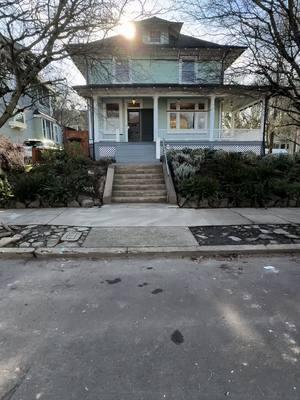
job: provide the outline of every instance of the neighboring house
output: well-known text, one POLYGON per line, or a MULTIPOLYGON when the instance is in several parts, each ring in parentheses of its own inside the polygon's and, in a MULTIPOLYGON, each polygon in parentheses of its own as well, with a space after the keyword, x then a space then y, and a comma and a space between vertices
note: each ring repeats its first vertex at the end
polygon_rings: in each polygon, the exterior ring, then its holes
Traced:
MULTIPOLYGON (((19 113, 8 121, 4 126, 0 127, 0 134, 10 139, 14 143, 19 144, 23 144, 26 139, 49 139, 60 145, 63 143, 63 137, 62 130, 58 122, 53 116, 53 112, 51 102, 53 94, 52 89, 44 85, 35 96, 30 97, 26 95, 21 98, 18 105, 19 109, 24 109, 24 111, 19 113)), ((1 102, 0 98, 0 114, 1 112, 1 102)))
POLYGON ((90 147, 96 159, 109 156, 115 157, 118 162, 151 161, 159 159, 163 151, 163 147, 179 149, 186 147, 223 149, 229 151, 253 151, 260 154, 263 150, 264 110, 264 97, 267 87, 231 85, 224 84, 224 72, 246 49, 245 47, 220 45, 189 36, 180 33, 183 24, 154 17, 149 19, 135 22, 136 34, 134 39, 127 39, 121 35, 114 36, 87 44, 74 44, 69 47, 69 53, 86 80, 86 85, 75 87, 79 94, 88 99, 90 104, 89 125, 90 147), (242 126, 235 126, 236 114, 260 102, 260 125, 252 128, 242 126), (231 125, 225 124, 225 114, 227 121, 230 114, 231 125))
POLYGON ((288 134, 286 133, 281 135, 275 136, 273 146, 273 153, 275 153, 275 151, 274 150, 286 152, 290 154, 293 154, 297 152, 300 152, 300 130, 295 128, 293 133, 288 134))

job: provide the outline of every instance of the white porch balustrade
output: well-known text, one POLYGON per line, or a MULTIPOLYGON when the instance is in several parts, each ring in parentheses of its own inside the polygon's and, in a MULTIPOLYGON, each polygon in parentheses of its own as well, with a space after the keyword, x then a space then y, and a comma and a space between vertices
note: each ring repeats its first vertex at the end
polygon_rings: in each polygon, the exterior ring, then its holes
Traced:
POLYGON ((221 129, 213 129, 213 136, 211 130, 203 130, 187 132, 173 132, 167 129, 159 129, 159 138, 167 140, 184 142, 193 141, 234 141, 238 142, 249 141, 253 141, 257 142, 262 140, 262 135, 260 129, 230 129, 225 128, 221 129))
POLYGON ((231 141, 262 141, 262 134, 261 129, 244 129, 232 128, 234 129, 228 128, 224 128, 220 129, 215 129, 214 132, 214 140, 231 141))

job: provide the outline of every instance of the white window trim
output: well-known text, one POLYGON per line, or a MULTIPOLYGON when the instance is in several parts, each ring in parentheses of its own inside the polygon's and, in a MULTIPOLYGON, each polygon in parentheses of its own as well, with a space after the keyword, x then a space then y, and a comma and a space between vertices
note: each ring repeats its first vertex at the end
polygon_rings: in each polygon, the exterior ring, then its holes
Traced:
POLYGON ((116 64, 118 57, 113 57, 113 78, 112 80, 113 84, 131 84, 132 82, 132 59, 127 57, 122 57, 124 58, 119 57, 120 60, 128 60, 129 72, 129 80, 127 81, 120 81, 116 79, 116 64))
POLYGON ((178 67, 179 73, 179 83, 182 84, 192 84, 197 83, 198 78, 197 69, 198 65, 197 60, 196 58, 180 58, 179 63, 179 69, 178 67), (194 81, 183 81, 182 78, 182 68, 183 62, 194 62, 194 77, 195 77, 194 81))
POLYGON ((179 100, 172 99, 168 99, 167 107, 167 130, 168 134, 188 133, 203 132, 207 132, 208 128, 208 118, 209 114, 208 103, 208 99, 193 99, 183 98, 179 100), (195 125, 198 126, 198 115, 203 114, 205 115, 205 127, 202 129, 195 128, 193 129, 180 129, 180 112, 195 112, 195 125), (184 101, 196 104, 195 110, 180 110, 180 101, 184 101), (176 112, 176 129, 170 128, 170 115, 172 112, 176 112), (205 105, 205 110, 198 110, 198 104, 203 102, 205 105), (170 103, 176 103, 176 110, 170 110, 170 103))
POLYGON ((116 131, 115 133, 111 132, 107 132, 107 128, 106 105, 109 104, 118 104, 119 106, 119 134, 121 135, 124 133, 122 128, 123 124, 122 109, 122 100, 109 99, 105 99, 107 100, 103 101, 103 128, 104 126, 103 133, 103 137, 108 136, 112 136, 112 135, 116 136, 116 131))

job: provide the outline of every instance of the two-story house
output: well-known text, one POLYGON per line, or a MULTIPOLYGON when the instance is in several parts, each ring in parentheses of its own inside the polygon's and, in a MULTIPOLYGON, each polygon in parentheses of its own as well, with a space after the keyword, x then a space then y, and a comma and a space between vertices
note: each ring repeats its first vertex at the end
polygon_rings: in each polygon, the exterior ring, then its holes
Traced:
POLYGON ((90 101, 90 112, 89 121, 90 143, 96 159, 107 156, 115 157, 117 162, 150 162, 161 157, 163 144, 168 148, 180 149, 185 147, 222 149, 230 151, 253 151, 259 154, 262 150, 263 136, 263 123, 252 128, 236 125, 236 114, 259 102, 263 110, 264 88, 224 84, 224 74, 234 61, 245 51, 245 47, 220 45, 182 34, 181 29, 183 24, 154 17, 144 20, 135 22, 135 37, 130 39, 118 35, 84 45, 76 44, 70 46, 69 53, 86 80, 86 85, 75 87, 78 93, 90 101), (232 122, 228 128, 228 118, 232 122))
MULTIPOLYGON (((63 138, 61 126, 55 118, 53 114, 52 100, 55 95, 50 87, 46 85, 39 85, 38 89, 29 96, 28 94, 21 97, 19 101, 18 108, 23 111, 17 114, 6 122, 0 129, 0 134, 8 138, 15 144, 22 144, 29 139, 41 140, 45 139, 53 141, 58 145, 62 145, 63 141, 63 138)), ((0 113, 1 111, 1 98, 0 100, 0 113)))

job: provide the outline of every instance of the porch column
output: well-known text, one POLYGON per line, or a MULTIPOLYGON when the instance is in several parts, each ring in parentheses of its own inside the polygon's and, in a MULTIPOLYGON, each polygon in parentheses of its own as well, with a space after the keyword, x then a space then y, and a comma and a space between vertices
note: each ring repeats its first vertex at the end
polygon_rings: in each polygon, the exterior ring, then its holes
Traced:
POLYGON ((89 99, 88 103, 89 111, 89 149, 90 155, 94 161, 96 159, 95 144, 95 124, 94 126, 95 118, 94 102, 94 98, 92 95, 89 99))
POLYGON ((210 98, 210 126, 209 139, 210 141, 214 141, 214 137, 215 121, 215 100, 216 96, 215 95, 211 95, 210 98))
POLYGON ((160 139, 158 129, 158 95, 154 95, 156 96, 153 96, 153 128, 154 140, 156 143, 156 159, 159 159, 160 157, 160 139))
POLYGON ((99 141, 100 137, 99 126, 99 111, 98 96, 94 95, 93 97, 94 117, 94 138, 95 142, 99 141))
POLYGON ((93 121, 94 115, 93 117, 94 112, 93 107, 93 98, 89 98, 88 101, 88 124, 89 140, 89 144, 92 145, 93 143, 93 121))

